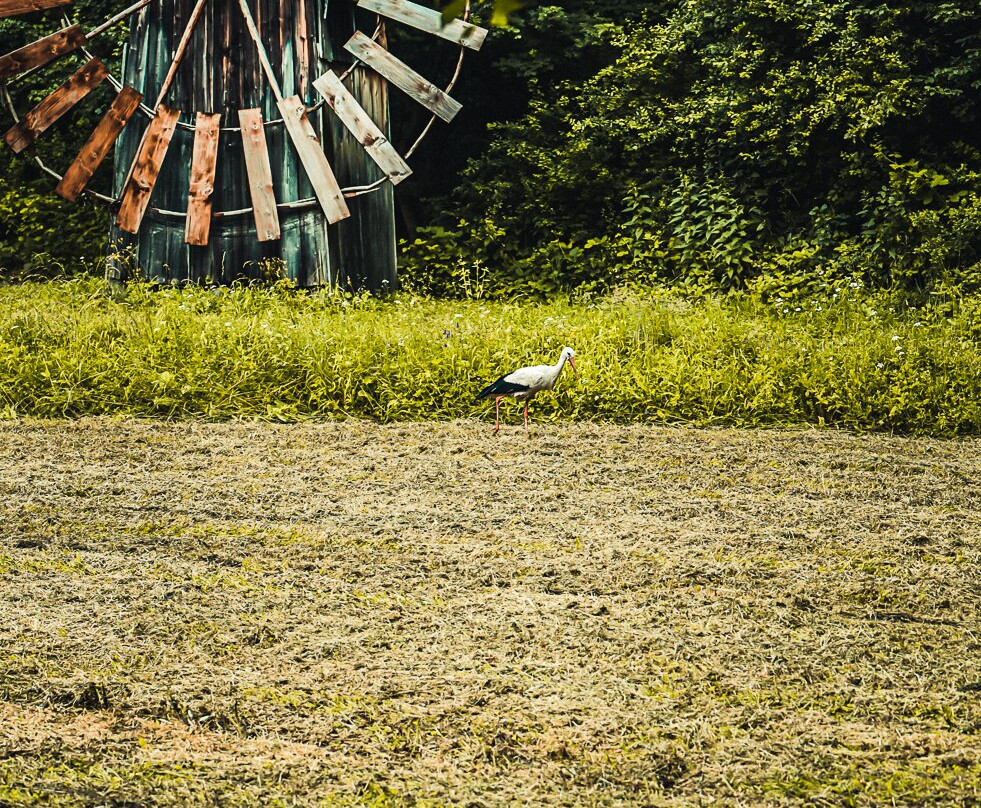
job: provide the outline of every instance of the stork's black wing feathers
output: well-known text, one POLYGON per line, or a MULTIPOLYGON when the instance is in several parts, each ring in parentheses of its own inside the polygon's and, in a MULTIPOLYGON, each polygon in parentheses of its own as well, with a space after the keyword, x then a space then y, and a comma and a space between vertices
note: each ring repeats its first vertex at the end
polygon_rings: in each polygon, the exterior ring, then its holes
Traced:
POLYGON ((508 395, 527 391, 529 386, 506 381, 506 376, 503 376, 487 387, 477 395, 475 401, 478 401, 484 398, 501 395, 508 395))

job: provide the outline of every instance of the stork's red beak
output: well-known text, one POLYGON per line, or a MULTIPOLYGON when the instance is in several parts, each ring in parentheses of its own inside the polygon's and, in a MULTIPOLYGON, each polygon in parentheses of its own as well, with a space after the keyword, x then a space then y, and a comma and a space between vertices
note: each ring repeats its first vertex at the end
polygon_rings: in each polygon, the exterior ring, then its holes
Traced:
POLYGON ((570 357, 568 361, 573 370, 575 376, 578 378, 578 371, 575 365, 575 363, 572 357, 570 357))

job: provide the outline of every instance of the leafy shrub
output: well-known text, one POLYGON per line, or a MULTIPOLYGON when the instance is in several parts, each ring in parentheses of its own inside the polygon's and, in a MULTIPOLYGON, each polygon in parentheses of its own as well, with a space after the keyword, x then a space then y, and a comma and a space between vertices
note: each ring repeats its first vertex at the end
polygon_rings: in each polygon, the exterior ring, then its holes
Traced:
POLYGON ((83 199, 76 204, 67 203, 51 193, 50 189, 12 180, 10 173, 0 176, 0 277, 51 276, 84 271, 98 267, 105 252, 108 239, 108 215, 103 207, 83 199))
POLYGON ((914 302, 899 296, 867 293, 858 281, 829 283, 823 293, 788 300, 772 289, 767 299, 746 293, 693 298, 672 293, 620 293, 577 302, 560 299, 545 302, 436 301, 402 293, 387 301, 329 292, 306 293, 282 286, 217 289, 159 289, 132 283, 115 302, 97 280, 81 279, 0 287, 0 411, 8 416, 56 417, 106 413, 163 417, 297 419, 354 416, 387 420, 449 418, 486 413, 486 405, 473 403, 474 393, 506 369, 556 359, 564 344, 576 347, 582 379, 576 384, 570 376, 535 402, 536 418, 744 425, 819 424, 944 435, 981 432, 980 299, 935 294, 914 302))
POLYGON ((573 289, 584 281, 645 273, 649 282, 669 277, 697 287, 738 288, 763 275, 803 276, 819 267, 840 278, 860 277, 876 285, 925 290, 942 280, 976 285, 981 238, 977 217, 981 151, 977 78, 981 73, 981 6, 966 2, 894 4, 880 0, 820 0, 805 5, 787 0, 678 0, 652 6, 647 19, 604 29, 604 36, 620 53, 586 80, 540 88, 524 119, 496 127, 490 148, 467 167, 467 184, 444 204, 445 222, 482 221, 501 236, 493 248, 501 261, 488 260, 485 243, 462 236, 455 245, 464 261, 478 255, 499 274, 502 287, 531 276, 548 289, 573 289), (599 261, 561 262, 554 254, 601 243, 617 245, 599 261))

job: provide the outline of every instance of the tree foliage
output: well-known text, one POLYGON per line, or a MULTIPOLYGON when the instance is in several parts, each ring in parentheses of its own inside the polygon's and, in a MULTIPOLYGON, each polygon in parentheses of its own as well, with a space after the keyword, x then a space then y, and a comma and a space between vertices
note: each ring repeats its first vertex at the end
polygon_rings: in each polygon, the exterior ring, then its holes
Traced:
POLYGON ((981 257, 981 9, 973 2, 897 2, 878 0, 682 0, 651 8, 640 21, 594 23, 582 30, 613 45, 617 54, 588 79, 538 87, 525 117, 497 126, 489 149, 469 164, 466 180, 443 206, 443 225, 457 243, 490 266, 500 266, 501 290, 515 291, 530 282, 545 292, 586 282, 667 277, 727 287, 812 280, 818 270, 862 275, 874 283, 923 287, 942 279, 977 282, 981 257))
MULTIPOLYGON (((0 146, 0 273, 5 275, 42 274, 55 270, 76 271, 97 262, 105 252, 109 219, 104 207, 84 198, 77 204, 66 203, 52 193, 56 180, 42 171, 31 159, 36 147, 47 165, 65 169, 99 120, 100 109, 111 96, 112 90, 104 84, 93 92, 95 103, 88 99, 44 134, 43 143, 20 156, 15 155, 4 145, 0 146)), ((62 59, 26 76, 9 81, 6 88, 18 113, 23 115, 65 80, 79 65, 79 60, 62 59)), ((6 53, 49 34, 63 25, 61 11, 52 11, 0 20, 0 53, 6 53)), ((113 0, 74 0, 71 14, 89 30, 119 10, 119 4, 113 0)), ((118 67, 126 30, 122 24, 86 46, 108 64, 118 67)), ((100 172, 90 186, 108 193, 108 177, 100 172)), ((0 110, 0 120, 9 126, 8 109, 0 110)))
MULTIPOLYGON (((402 272, 409 284, 442 292, 454 286, 452 278, 486 271, 491 291, 506 295, 666 280, 725 288, 751 285, 762 289, 814 283, 830 274, 857 276, 878 285, 926 288, 940 281, 981 286, 981 7, 973 0, 943 2, 875 0, 567 0, 559 5, 476 2, 481 23, 506 10, 509 24, 493 28, 482 54, 469 58, 457 94, 465 109, 451 127, 436 127, 412 160, 416 175, 398 189, 407 241, 402 272)), ((68 207, 51 195, 52 179, 4 150, 0 156, 0 268, 24 270, 37 252, 50 252, 61 261, 101 253, 106 216, 97 206, 68 207)), ((66 165, 95 123, 95 107, 86 102, 44 137, 43 152, 53 165, 66 165)), ((0 21, 0 50, 10 50, 58 27, 57 13, 0 21)), ((26 110, 65 78, 57 64, 9 86, 18 107, 26 110)), ((90 26, 117 10, 111 0, 78 0, 72 12, 90 26)), ((394 117, 411 135, 418 106, 393 95, 394 117)), ((97 45, 101 58, 117 60, 125 27, 97 45)), ((435 78, 453 67, 434 54, 425 70, 435 78)), ((394 46, 418 46, 409 35, 393 34, 394 46)))

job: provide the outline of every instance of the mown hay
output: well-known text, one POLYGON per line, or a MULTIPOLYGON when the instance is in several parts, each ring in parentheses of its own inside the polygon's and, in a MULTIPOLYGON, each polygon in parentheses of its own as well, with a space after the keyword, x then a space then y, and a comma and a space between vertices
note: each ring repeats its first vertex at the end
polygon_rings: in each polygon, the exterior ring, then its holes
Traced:
POLYGON ((0 430, 0 802, 13 806, 236 805, 346 806, 689 805, 967 805, 981 805, 981 614, 981 493, 977 442, 861 437, 827 431, 767 432, 572 425, 537 427, 531 442, 514 426, 492 439, 484 423, 381 425, 352 421, 316 425, 172 424, 92 419, 73 422, 6 422, 0 430))

